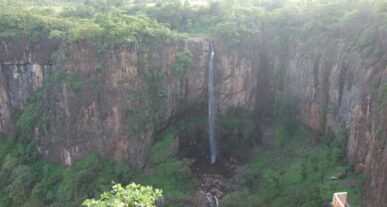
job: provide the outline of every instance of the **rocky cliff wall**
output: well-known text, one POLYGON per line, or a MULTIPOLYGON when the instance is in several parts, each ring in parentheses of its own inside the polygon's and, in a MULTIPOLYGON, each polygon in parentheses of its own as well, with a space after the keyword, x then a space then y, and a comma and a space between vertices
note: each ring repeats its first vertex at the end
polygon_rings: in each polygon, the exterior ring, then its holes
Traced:
POLYGON ((285 73, 284 84, 286 92, 298 98, 299 107, 298 117, 304 124, 321 131, 333 130, 338 134, 343 131, 347 132, 346 148, 348 160, 361 170, 364 166, 367 175, 363 195, 363 206, 383 206, 387 201, 387 156, 386 133, 387 127, 386 116, 387 106, 385 102, 384 92, 387 82, 387 44, 384 33, 380 33, 374 45, 361 49, 352 49, 339 40, 332 41, 328 44, 318 46, 308 54, 302 53, 303 49, 301 46, 295 46, 290 53, 289 60, 282 60, 278 55, 273 61, 279 72, 280 61, 289 61, 284 68, 285 73))
MULTIPOLYGON (((36 116, 30 132, 33 136, 39 153, 45 158, 69 165, 90 153, 95 153, 112 160, 127 160, 134 166, 140 168, 146 164, 146 152, 158 131, 194 108, 206 114, 207 90, 207 72, 209 56, 209 41, 201 37, 191 37, 182 41, 168 44, 156 44, 149 47, 123 46, 110 51, 98 52, 94 47, 82 42, 67 44, 45 40, 32 44, 28 42, 8 40, 1 41, 0 58, 1 67, 0 100, 0 130, 9 133, 16 132, 17 114, 21 111, 32 106, 36 116), (192 61, 184 68, 176 68, 177 56, 188 49, 192 55, 192 61)), ((253 67, 251 59, 223 52, 221 47, 216 46, 216 88, 220 110, 225 111, 231 107, 243 107, 251 110, 254 108, 257 68, 253 67)))
MULTIPOLYGON (((183 97, 183 102, 191 104, 203 101, 207 57, 204 42, 187 41, 181 45, 167 45, 156 48, 147 48, 141 51, 134 47, 122 47, 116 50, 99 53, 91 46, 83 43, 65 44, 56 43, 56 47, 42 49, 37 46, 32 46, 25 42, 2 41, 1 68, 1 109, 1 130, 10 133, 16 124, 11 115, 23 109, 29 104, 28 100, 43 83, 43 79, 50 78, 37 102, 37 120, 39 124, 34 125, 32 131, 38 152, 44 157, 52 160, 70 165, 75 161, 91 153, 97 153, 106 158, 118 160, 123 159, 127 160, 135 166, 140 167, 145 164, 145 152, 151 143, 155 127, 150 120, 159 119, 167 120, 176 114, 179 106, 184 107, 177 99, 183 97), (195 64, 179 78, 175 79, 171 65, 180 47, 189 47, 193 52, 195 64), (151 103, 154 99, 148 94, 162 88, 156 98, 163 96, 162 103, 151 103), (153 107, 163 107, 154 111, 147 109, 153 107), (68 75, 75 76, 75 81, 68 79, 68 75), (156 118, 152 113, 160 113, 156 118), (150 71, 159 72, 154 74, 150 71)), ((40 42, 34 45, 46 46, 54 44, 47 42, 40 42)))
MULTIPOLYGON (((37 89, 41 88, 36 105, 37 121, 32 130, 38 151, 45 158, 70 165, 75 161, 90 153, 96 153, 113 160, 124 159, 140 169, 146 162, 146 151, 154 140, 154 134, 186 112, 196 108, 206 113, 207 91, 207 72, 209 53, 208 39, 200 37, 192 37, 180 42, 157 45, 150 47, 123 46, 114 50, 99 52, 91 46, 82 42, 67 44, 46 40, 33 44, 21 41, 2 40, 0 47, 0 60, 1 66, 0 81, 0 130, 7 133, 15 131, 16 121, 14 114, 31 104, 28 100, 37 89), (192 60, 182 72, 173 67, 177 57, 186 47, 192 54, 192 60)), ((299 109, 297 116, 304 124, 323 132, 330 130, 337 132, 346 130, 349 137, 346 141, 347 157, 359 169, 363 168, 367 176, 363 195, 365 207, 381 206, 387 202, 387 123, 387 112, 385 99, 387 78, 387 42, 381 33, 373 50, 356 50, 349 48, 339 40, 315 47, 312 51, 305 53, 301 43, 289 48, 284 56, 284 51, 278 52, 262 46, 256 51, 246 51, 242 48, 230 50, 219 41, 215 41, 216 88, 220 113, 234 107, 242 107, 259 114, 272 110, 272 102, 274 91, 270 79, 269 68, 273 66, 274 72, 281 75, 278 90, 283 90, 292 96, 297 97, 299 109)))

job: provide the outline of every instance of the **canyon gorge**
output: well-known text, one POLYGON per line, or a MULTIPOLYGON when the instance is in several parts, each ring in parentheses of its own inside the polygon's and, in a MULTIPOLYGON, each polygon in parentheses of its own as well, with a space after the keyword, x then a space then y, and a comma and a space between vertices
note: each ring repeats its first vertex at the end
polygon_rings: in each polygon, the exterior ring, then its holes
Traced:
POLYGON ((361 204, 365 207, 383 207, 387 200, 387 30, 377 29, 372 35, 372 42, 358 47, 353 46, 352 37, 333 34, 329 34, 326 41, 314 41, 319 34, 314 34, 306 38, 300 35, 277 42, 270 36, 273 29, 270 24, 265 24, 254 45, 245 40, 231 46, 221 37, 198 35, 188 35, 169 42, 152 42, 141 44, 123 44, 103 50, 84 40, 68 42, 44 36, 35 42, 25 38, 0 38, 0 133, 22 136, 29 135, 39 158, 70 167, 92 153, 111 161, 124 161, 137 170, 153 170, 149 167, 151 147, 163 141, 162 135, 189 116, 205 116, 214 112, 217 121, 205 119, 198 120, 204 126, 193 132, 185 129, 173 134, 168 150, 172 157, 188 161, 201 159, 209 165, 216 162, 228 163, 237 156, 228 151, 226 137, 233 133, 244 134, 246 130, 253 135, 248 148, 237 153, 244 152, 247 161, 255 149, 263 146, 272 139, 271 126, 267 121, 277 113, 275 106, 279 93, 293 98, 296 105, 295 117, 298 122, 319 134, 333 133, 341 143, 346 159, 358 173, 364 176, 361 193, 361 204), (221 118, 234 111, 246 113, 252 118, 239 129, 227 131, 221 126, 214 131, 207 130, 207 120, 213 123, 222 122, 221 118), (219 150, 211 146, 211 156, 207 134, 216 133, 219 150), (209 94, 213 93, 214 100, 210 101, 209 94), (208 112, 212 105, 216 111, 208 112))

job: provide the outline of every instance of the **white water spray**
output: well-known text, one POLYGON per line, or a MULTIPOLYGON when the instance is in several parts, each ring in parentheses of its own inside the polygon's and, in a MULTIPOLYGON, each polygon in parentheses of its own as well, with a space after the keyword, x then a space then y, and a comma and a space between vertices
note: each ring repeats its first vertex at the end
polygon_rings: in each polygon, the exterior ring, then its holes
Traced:
POLYGON ((209 68, 208 83, 208 111, 209 127, 208 132, 209 136, 210 156, 211 156, 210 160, 211 164, 215 163, 217 159, 217 149, 216 145, 215 128, 215 124, 216 108, 214 90, 214 64, 213 62, 215 54, 212 42, 210 42, 210 52, 211 52, 209 64, 209 68))

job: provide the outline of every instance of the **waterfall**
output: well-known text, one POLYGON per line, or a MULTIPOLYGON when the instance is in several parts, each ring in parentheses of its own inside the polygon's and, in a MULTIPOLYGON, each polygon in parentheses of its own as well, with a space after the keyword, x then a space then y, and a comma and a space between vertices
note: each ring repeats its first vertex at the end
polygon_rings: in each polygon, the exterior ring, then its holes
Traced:
POLYGON ((216 108, 214 90, 214 64, 213 62, 215 54, 212 42, 211 40, 210 45, 210 56, 208 72, 209 73, 208 78, 208 114, 209 126, 208 130, 209 138, 210 156, 210 160, 211 164, 215 163, 217 159, 217 149, 216 145, 215 128, 215 124, 216 108))
POLYGON ((215 207, 218 207, 219 205, 219 201, 216 195, 214 197, 215 203, 215 207))

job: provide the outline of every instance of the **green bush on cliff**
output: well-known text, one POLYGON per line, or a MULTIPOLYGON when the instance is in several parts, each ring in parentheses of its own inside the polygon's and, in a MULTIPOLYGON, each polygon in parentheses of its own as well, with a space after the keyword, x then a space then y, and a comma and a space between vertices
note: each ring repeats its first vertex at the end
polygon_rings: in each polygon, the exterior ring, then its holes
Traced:
POLYGON ((154 144, 152 146, 149 151, 149 157, 151 164, 158 164, 163 162, 173 157, 173 151, 171 151, 173 147, 173 143, 177 138, 178 140, 178 131, 174 129, 169 129, 168 131, 164 132, 164 134, 160 140, 154 144))
POLYGON ((171 65, 171 66, 175 71, 180 76, 189 69, 189 67, 193 60, 192 59, 192 54, 190 50, 186 49, 184 49, 184 50, 176 54, 176 55, 175 59, 171 65))
POLYGON ((32 104, 27 105, 23 112, 21 114, 17 122, 17 127, 21 130, 27 133, 31 133, 31 129, 38 119, 37 108, 36 104, 32 103, 32 104))
POLYGON ((119 184, 112 186, 113 190, 106 192, 101 195, 99 199, 88 199, 83 202, 83 206, 92 207, 116 207, 120 206, 125 207, 135 207, 139 206, 150 207, 156 207, 155 203, 158 198, 162 196, 162 191, 158 189, 154 189, 151 187, 146 187, 133 183, 123 187, 119 184))
POLYGON ((188 164, 175 158, 175 152, 173 152, 174 144, 175 139, 177 139, 178 131, 172 128, 163 133, 163 135, 159 141, 152 145, 149 151, 149 167, 152 168, 151 173, 141 173, 137 175, 136 179, 142 183, 163 189, 167 195, 179 196, 183 196, 193 192, 194 188, 191 170, 188 164))

